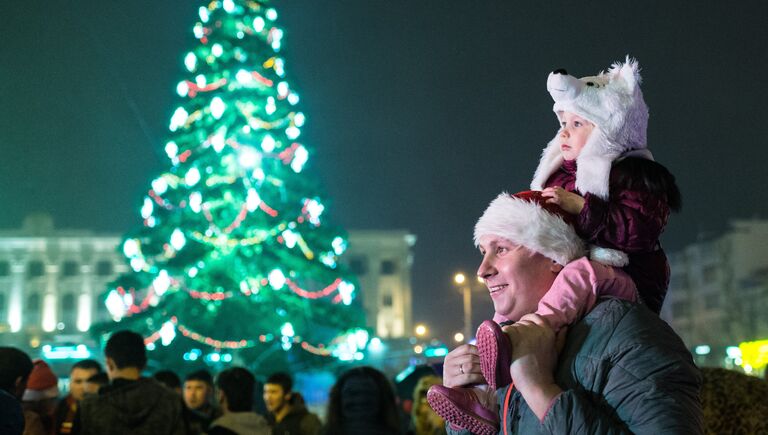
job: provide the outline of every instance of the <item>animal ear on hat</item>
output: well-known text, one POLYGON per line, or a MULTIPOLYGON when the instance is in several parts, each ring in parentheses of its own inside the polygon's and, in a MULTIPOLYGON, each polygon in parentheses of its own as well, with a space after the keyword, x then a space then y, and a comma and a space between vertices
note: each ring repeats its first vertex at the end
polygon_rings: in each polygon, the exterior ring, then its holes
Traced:
POLYGON ((625 63, 615 63, 612 69, 621 81, 627 88, 630 92, 634 92, 641 82, 640 70, 639 63, 634 59, 627 56, 625 63))

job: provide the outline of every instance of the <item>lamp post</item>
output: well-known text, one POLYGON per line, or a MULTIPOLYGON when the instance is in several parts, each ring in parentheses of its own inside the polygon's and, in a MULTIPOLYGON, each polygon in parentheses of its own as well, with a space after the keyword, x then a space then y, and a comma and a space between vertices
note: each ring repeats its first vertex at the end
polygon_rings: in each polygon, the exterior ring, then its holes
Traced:
POLYGON ((461 287, 463 295, 464 323, 464 339, 469 340, 472 336, 472 313, 471 288, 464 273, 456 273, 454 277, 454 282, 461 287))

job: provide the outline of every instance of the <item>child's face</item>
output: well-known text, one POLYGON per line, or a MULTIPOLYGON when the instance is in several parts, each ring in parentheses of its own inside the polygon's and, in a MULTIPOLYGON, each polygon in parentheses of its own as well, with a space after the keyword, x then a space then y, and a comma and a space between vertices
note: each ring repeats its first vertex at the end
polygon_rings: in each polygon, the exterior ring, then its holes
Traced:
POLYGON ((561 121, 561 128, 559 134, 561 154, 565 160, 573 160, 577 158, 587 141, 594 127, 593 123, 571 112, 562 112, 561 121))

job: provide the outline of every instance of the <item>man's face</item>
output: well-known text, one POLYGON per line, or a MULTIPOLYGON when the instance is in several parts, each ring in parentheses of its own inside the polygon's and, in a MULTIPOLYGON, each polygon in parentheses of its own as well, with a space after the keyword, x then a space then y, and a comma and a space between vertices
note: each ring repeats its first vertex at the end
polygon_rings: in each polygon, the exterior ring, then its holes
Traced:
POLYGON ((274 414, 281 410, 283 407, 287 405, 290 398, 290 393, 286 393, 281 385, 268 383, 264 385, 263 392, 263 397, 268 411, 274 414))
POLYGON ((89 378, 97 373, 97 369, 91 369, 73 368, 70 374, 70 393, 73 399, 79 401, 84 398, 86 382, 89 378))
POLYGON ((190 409, 197 410, 207 405, 210 387, 206 382, 199 380, 187 380, 184 384, 184 390, 183 395, 186 406, 190 409))
POLYGON ((523 315, 535 312, 539 301, 549 289, 561 267, 548 258, 499 236, 493 235, 485 235, 480 238, 479 248, 483 259, 478 269, 477 274, 486 284, 493 302, 495 311, 510 320, 515 321, 519 320, 523 315))

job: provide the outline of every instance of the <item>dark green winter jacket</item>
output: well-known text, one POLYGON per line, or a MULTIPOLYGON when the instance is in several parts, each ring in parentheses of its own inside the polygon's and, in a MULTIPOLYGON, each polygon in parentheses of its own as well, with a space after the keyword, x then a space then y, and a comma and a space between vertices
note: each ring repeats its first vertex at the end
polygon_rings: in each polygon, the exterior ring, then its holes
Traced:
POLYGON ((115 379, 108 387, 102 387, 97 397, 88 397, 82 401, 73 427, 73 434, 80 435, 187 435, 187 423, 184 417, 184 405, 180 396, 151 378, 141 378, 137 380, 115 379))
MULTIPOLYGON (((510 396, 507 418, 507 434, 514 434, 684 434, 702 434, 702 412, 699 397, 701 375, 684 343, 668 325, 644 306, 616 299, 607 299, 602 301, 580 321, 571 326, 555 372, 555 381, 563 391, 554 401, 542 423, 532 412, 518 391, 514 390, 510 396)), ((503 408, 507 387, 497 391, 499 406, 503 408)), ((449 433, 456 434, 467 432, 452 431, 449 426, 449 433)), ((500 410, 500 421, 504 413, 500 410)))

